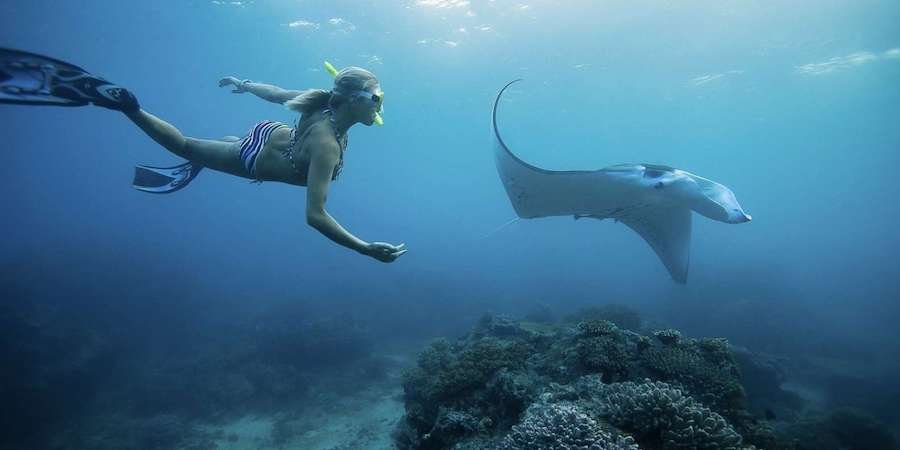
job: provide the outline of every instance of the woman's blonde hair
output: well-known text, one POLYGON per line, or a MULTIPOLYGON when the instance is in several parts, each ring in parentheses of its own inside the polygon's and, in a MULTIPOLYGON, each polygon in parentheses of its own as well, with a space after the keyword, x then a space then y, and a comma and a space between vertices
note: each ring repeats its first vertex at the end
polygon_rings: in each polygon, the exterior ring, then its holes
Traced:
POLYGON ((309 89, 302 92, 292 99, 284 103, 286 107, 303 115, 308 115, 321 110, 328 108, 331 102, 332 92, 320 89, 309 89))
POLYGON ((284 103, 286 107, 303 115, 308 115, 328 108, 334 109, 348 99, 347 94, 356 91, 364 90, 371 85, 379 85, 378 81, 374 74, 364 69, 350 66, 340 71, 335 78, 332 91, 320 89, 311 89, 303 91, 296 97, 284 103))

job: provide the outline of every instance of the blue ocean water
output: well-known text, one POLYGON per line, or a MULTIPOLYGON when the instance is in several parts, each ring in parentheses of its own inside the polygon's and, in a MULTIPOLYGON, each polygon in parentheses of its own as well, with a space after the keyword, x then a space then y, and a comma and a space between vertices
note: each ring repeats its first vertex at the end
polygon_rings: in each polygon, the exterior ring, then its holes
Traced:
MULTIPOLYGON (((353 313, 371 330, 373 347, 396 345, 414 352, 429 338, 462 334, 485 312, 520 315, 543 303, 559 314, 598 303, 629 304, 653 320, 697 336, 721 336, 752 350, 832 361, 862 380, 884 380, 897 375, 900 283, 897 168, 900 161, 900 4, 889 1, 548 1, 544 0, 272 1, 48 2, 0 3, 0 45, 66 60, 134 90, 144 108, 196 137, 240 135, 260 119, 294 122, 297 116, 283 107, 217 87, 218 78, 229 75, 296 89, 330 87, 322 62, 365 67, 377 75, 385 92, 385 127, 353 127, 342 177, 332 186, 327 209, 344 227, 366 241, 406 242, 410 252, 388 266, 335 245, 304 223, 305 189, 275 183, 251 184, 246 180, 206 170, 186 190, 159 197, 129 188, 134 164, 165 165, 180 162, 116 113, 96 107, 64 108, 0 105, 5 150, 0 156, 2 204, 0 259, 7 309, 67 321, 66 330, 97 335, 120 355, 180 354, 198 343, 227 338, 236 319, 280 308, 296 309, 300 321, 353 313), (501 105, 499 122, 507 142, 525 161, 550 169, 594 169, 619 163, 644 162, 675 166, 729 185, 754 221, 734 226, 695 216, 689 282, 675 285, 653 252, 635 233, 618 223, 555 218, 518 221, 496 230, 515 216, 494 168, 489 120, 493 97, 507 81, 523 77, 501 105)), ((128 362, 117 356, 103 362, 109 379, 92 378, 82 389, 91 394, 119 382, 128 362)), ((24 356, 55 361, 54 353, 26 352, 7 338, 18 368, 24 356)), ((896 428, 900 415, 870 410, 896 428)), ((27 322, 51 336, 56 322, 27 322)), ((900 398, 895 385, 885 393, 887 400, 900 398)))

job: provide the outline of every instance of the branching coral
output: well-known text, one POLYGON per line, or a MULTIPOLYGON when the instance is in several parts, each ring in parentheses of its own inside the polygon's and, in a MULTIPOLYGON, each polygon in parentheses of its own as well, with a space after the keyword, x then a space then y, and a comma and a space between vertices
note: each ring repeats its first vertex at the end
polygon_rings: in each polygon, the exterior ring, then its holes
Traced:
POLYGON ((617 304, 607 304, 598 306, 584 308, 566 318, 567 322, 572 322, 602 320, 610 321, 620 328, 635 331, 641 329, 641 318, 638 312, 630 306, 617 304))
POLYGON ((522 422, 512 428, 511 432, 505 437, 500 447, 504 450, 525 450, 538 449, 573 450, 578 449, 601 450, 637 450, 638 447, 630 437, 624 437, 613 431, 604 430, 598 423, 575 405, 564 403, 555 403, 551 404, 537 403, 529 408, 522 422))
POLYGON ((432 428, 428 433, 424 435, 422 445, 426 447, 446 447, 463 437, 477 432, 479 428, 479 423, 477 419, 464 412, 441 408, 432 428))
POLYGON ((622 332, 611 322, 603 320, 596 320, 579 323, 578 328, 579 332, 576 338, 575 350, 577 354, 579 365, 590 372, 601 372, 605 381, 613 381, 621 379, 626 376, 630 368, 630 356, 627 349, 626 340, 622 332))
POLYGON ((712 353, 700 350, 697 344, 684 344, 676 346, 651 347, 642 351, 640 357, 641 366, 648 370, 654 379, 676 383, 684 387, 696 398, 722 414, 729 415, 734 411, 743 410, 745 395, 739 381, 739 372, 736 364, 726 351, 714 346, 712 353))
POLYGON ((603 406, 602 415, 617 427, 634 433, 639 442, 649 442, 660 445, 664 449, 738 449, 742 440, 740 435, 726 422, 724 418, 666 383, 646 381, 642 383, 629 382, 598 386, 598 395, 603 406))
POLYGON ((537 379, 527 373, 510 371, 502 368, 487 384, 482 400, 484 413, 497 419, 497 425, 508 427, 517 421, 519 416, 534 399, 537 379))
POLYGON ((405 395, 408 418, 416 428, 430 427, 436 417, 438 404, 443 401, 448 401, 462 396, 468 391, 483 388, 491 377, 502 368, 513 369, 522 367, 530 352, 529 346, 521 341, 507 341, 488 337, 484 337, 455 349, 447 340, 437 340, 419 356, 418 365, 405 374, 403 384, 405 395))
POLYGON ((639 352, 651 347, 652 347, 653 343, 651 339, 646 336, 642 335, 637 338, 637 342, 636 344, 639 352))
POLYGON ((669 346, 674 346, 679 344, 681 340, 682 336, 678 330, 672 329, 667 329, 663 330, 660 330, 653 333, 656 338, 664 345, 669 346))
POLYGON ((580 335, 587 337, 598 337, 618 334, 619 330, 614 323, 606 320, 591 320, 579 323, 577 327, 580 335))
POLYGON ((511 342, 490 338, 482 338, 458 354, 456 359, 443 371, 437 374, 431 374, 431 376, 437 375, 434 381, 434 387, 438 396, 453 396, 464 390, 482 386, 499 368, 517 368, 522 367, 529 353, 527 346, 520 342, 511 342))
POLYGON ((630 358, 623 344, 610 337, 588 337, 590 338, 579 339, 576 345, 576 350, 581 366, 588 370, 602 373, 605 381, 613 381, 621 379, 628 371, 630 358))

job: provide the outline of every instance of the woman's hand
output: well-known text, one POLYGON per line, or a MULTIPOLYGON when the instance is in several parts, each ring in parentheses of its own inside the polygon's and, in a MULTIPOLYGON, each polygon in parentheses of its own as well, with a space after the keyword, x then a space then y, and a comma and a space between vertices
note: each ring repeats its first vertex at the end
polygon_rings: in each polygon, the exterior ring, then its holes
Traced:
POLYGON ((367 245, 363 253, 376 259, 382 262, 388 263, 392 262, 407 252, 405 243, 395 246, 391 244, 383 242, 372 242, 367 245))
POLYGON ((232 93, 243 93, 247 91, 243 87, 243 81, 235 77, 228 76, 223 78, 219 80, 218 85, 220 87, 224 87, 230 85, 234 86, 232 93))

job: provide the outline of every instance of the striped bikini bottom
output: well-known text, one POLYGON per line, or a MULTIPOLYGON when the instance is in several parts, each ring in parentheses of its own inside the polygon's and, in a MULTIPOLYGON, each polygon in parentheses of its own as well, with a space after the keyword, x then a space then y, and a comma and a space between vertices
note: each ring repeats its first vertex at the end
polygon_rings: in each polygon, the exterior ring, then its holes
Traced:
POLYGON ((258 155, 265 145, 272 133, 282 127, 288 126, 280 122, 268 121, 263 121, 258 123, 250 129, 247 135, 240 142, 240 157, 247 171, 250 175, 255 177, 256 173, 256 163, 258 155))

